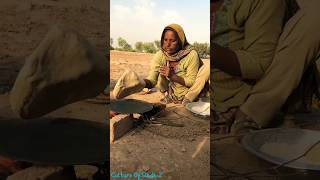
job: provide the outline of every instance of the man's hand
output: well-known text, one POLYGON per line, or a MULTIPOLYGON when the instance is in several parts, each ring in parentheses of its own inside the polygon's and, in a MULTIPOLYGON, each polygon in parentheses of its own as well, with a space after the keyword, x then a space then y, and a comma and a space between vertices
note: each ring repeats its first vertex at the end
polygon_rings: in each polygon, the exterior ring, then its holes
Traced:
POLYGON ((160 69, 159 70, 160 74, 166 77, 170 78, 174 73, 172 69, 170 67, 166 66, 160 66, 160 69))
POLYGON ((215 43, 213 43, 211 51, 212 55, 213 64, 212 67, 215 68, 219 69, 233 76, 242 77, 242 71, 241 73, 240 63, 237 56, 235 52, 228 48, 223 47, 215 43))

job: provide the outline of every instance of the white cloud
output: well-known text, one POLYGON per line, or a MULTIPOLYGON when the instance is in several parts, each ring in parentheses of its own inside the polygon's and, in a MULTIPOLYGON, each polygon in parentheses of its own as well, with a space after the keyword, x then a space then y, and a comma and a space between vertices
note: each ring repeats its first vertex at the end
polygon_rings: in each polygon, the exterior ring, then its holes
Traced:
POLYGON ((162 22, 164 23, 168 23, 168 21, 169 21, 181 24, 181 23, 185 22, 184 21, 182 17, 177 11, 173 10, 169 10, 167 9, 166 11, 165 9, 161 18, 162 22))
MULTIPOLYGON (((182 15, 177 9, 173 9, 158 7, 154 0, 135 0, 132 2, 125 4, 116 4, 120 1, 113 0, 111 3, 111 24, 110 22, 111 29, 110 33, 115 42, 118 37, 121 37, 127 40, 130 44, 134 46, 134 42, 141 41, 147 42, 148 41, 160 40, 161 33, 164 27, 169 24, 173 23, 177 23, 181 25, 185 30, 186 34, 189 40, 188 34, 199 34, 195 28, 195 26, 189 25, 190 23, 187 18, 182 15)), ((208 27, 209 30, 209 24, 208 27)))
POLYGON ((111 20, 125 20, 131 12, 131 9, 128 7, 121 5, 115 5, 111 8, 113 8, 111 16, 111 20))

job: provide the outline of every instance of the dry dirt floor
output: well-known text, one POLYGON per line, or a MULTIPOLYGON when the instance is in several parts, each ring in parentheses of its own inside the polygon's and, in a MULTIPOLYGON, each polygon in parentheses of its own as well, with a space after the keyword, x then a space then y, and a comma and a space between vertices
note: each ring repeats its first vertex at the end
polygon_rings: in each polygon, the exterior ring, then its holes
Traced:
MULTIPOLYGON (((210 170, 209 165, 210 161, 209 120, 195 116, 189 112, 181 105, 169 104, 163 112, 159 114, 158 120, 164 122, 170 122, 182 125, 184 127, 177 127, 162 125, 150 125, 140 126, 120 139, 110 146, 110 157, 111 173, 116 172, 134 173, 132 172, 164 173, 161 179, 184 180, 195 179, 204 180, 210 178, 210 170)), ((111 83, 111 91, 117 80, 124 71, 125 68, 129 68, 136 72, 140 77, 145 78, 148 73, 153 54, 112 51, 110 52, 111 59, 110 73, 111 83)), ((137 99, 152 103, 158 103, 163 95, 155 90, 149 94, 136 94, 126 97, 132 99, 137 99)))

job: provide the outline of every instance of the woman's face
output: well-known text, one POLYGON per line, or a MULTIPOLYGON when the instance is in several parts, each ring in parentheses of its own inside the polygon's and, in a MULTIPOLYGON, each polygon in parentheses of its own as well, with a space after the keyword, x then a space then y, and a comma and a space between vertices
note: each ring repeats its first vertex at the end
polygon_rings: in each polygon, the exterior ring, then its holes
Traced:
POLYGON ((165 33, 163 41, 163 45, 162 48, 170 55, 175 54, 178 50, 179 46, 178 39, 173 31, 169 30, 168 29, 165 33))

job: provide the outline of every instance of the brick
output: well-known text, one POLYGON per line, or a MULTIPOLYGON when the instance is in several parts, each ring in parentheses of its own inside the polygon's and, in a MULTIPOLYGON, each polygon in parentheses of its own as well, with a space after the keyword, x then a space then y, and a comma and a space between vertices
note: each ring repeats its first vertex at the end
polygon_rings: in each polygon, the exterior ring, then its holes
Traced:
POLYGON ((114 116, 110 121, 110 143, 112 143, 121 137, 134 128, 134 118, 132 114, 121 114, 114 116))

